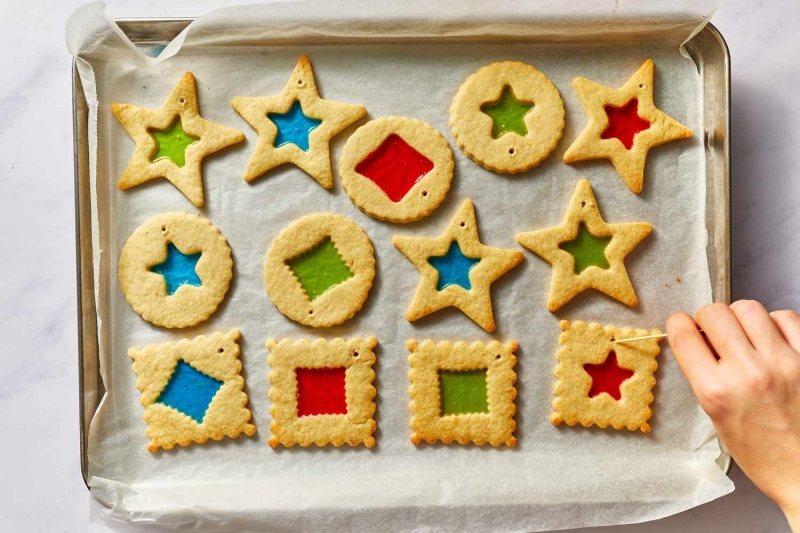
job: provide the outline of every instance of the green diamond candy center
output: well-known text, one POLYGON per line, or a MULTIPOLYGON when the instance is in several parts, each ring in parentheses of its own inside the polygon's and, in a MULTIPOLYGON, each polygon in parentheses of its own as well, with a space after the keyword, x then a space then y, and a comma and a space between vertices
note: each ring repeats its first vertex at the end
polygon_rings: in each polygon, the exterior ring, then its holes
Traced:
POLYGON ((297 278, 310 301, 314 300, 335 286, 355 276, 342 259, 330 238, 326 238, 320 243, 296 258, 286 261, 288 265, 297 278))

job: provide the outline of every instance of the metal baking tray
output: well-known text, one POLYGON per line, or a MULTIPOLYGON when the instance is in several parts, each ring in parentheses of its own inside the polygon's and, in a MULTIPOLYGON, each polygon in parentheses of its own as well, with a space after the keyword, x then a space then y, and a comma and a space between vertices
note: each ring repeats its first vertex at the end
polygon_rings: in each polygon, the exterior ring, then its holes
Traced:
MULTIPOLYGON (((731 303, 730 256, 730 59, 728 46, 720 33, 713 25, 709 24, 685 44, 685 49, 697 67, 703 85, 703 126, 706 161, 706 226, 708 233, 707 254, 713 301, 731 303)), ((105 392, 99 369, 99 350, 93 266, 92 226, 88 136, 88 108, 75 61, 72 70, 76 246, 80 435, 81 471, 87 487, 89 459, 88 440, 89 425, 105 392)), ((192 22, 193 18, 156 18, 152 19, 117 19, 116 23, 132 42, 147 52, 165 46, 192 22)), ((724 450, 716 463, 727 473, 731 466, 731 456, 724 450)))

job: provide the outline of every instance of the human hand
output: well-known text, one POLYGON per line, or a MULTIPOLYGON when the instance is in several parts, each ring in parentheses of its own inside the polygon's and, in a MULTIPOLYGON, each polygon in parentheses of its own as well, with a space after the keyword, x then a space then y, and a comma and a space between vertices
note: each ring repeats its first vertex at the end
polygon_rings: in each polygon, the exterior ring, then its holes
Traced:
POLYGON ((785 513, 794 532, 800 532, 800 316, 793 311, 784 310, 770 313, 757 301, 740 300, 729 306, 717 303, 700 308, 694 320, 688 313, 676 313, 669 318, 666 326, 670 345, 679 365, 689 382, 702 407, 710 417, 722 441, 740 466, 754 484, 776 502, 785 513), (699 325, 719 358, 715 355, 698 330, 699 325))

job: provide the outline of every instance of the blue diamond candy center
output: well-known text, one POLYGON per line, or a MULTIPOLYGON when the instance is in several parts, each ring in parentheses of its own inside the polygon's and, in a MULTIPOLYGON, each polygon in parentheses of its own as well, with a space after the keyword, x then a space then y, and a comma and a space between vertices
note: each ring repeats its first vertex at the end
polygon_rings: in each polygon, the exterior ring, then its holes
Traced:
POLYGON ((167 384, 160 394, 156 402, 172 408, 190 417, 198 423, 202 423, 209 407, 214 397, 222 386, 223 382, 205 374, 184 361, 179 360, 167 384))

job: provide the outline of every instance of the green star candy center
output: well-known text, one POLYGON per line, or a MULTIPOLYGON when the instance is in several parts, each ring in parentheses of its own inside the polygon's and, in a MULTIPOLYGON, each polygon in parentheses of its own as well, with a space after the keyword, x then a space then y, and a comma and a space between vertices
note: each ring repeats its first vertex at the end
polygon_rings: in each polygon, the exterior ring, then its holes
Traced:
POLYGON ((589 267, 594 266, 604 269, 609 269, 610 265, 605 254, 605 250, 612 237, 597 237, 592 235, 584 223, 581 223, 579 229, 577 237, 573 240, 559 244, 559 248, 571 254, 574 259, 574 270, 576 275, 579 274, 589 267))
POLYGON ((524 118, 533 107, 533 103, 522 102, 516 98, 509 86, 505 86, 501 95, 497 101, 486 103, 481 106, 481 111, 489 116, 493 120, 492 136, 495 140, 508 133, 516 133, 522 136, 526 136, 528 131, 524 121, 524 118))
POLYGON ((157 151, 151 159, 152 163, 164 159, 172 161, 175 165, 181 168, 185 167, 185 153, 187 148, 191 145, 199 142, 199 138, 188 134, 183 130, 180 117, 176 117, 172 124, 166 130, 149 130, 156 143, 157 151))

